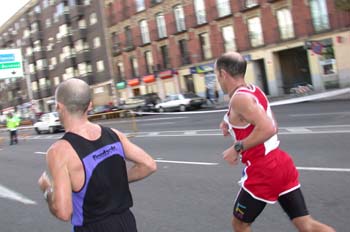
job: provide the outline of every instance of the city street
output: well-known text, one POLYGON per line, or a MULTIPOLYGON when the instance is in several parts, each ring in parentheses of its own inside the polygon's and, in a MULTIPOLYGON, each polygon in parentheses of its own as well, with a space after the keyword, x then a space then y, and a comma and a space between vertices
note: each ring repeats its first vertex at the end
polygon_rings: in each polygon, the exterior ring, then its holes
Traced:
MULTIPOLYGON (((192 113, 155 115, 136 117, 138 132, 130 139, 143 148, 157 160, 158 170, 154 175, 142 181, 130 184, 135 204, 132 210, 135 214, 139 232, 232 232, 231 223, 233 201, 239 189, 237 182, 240 178, 243 166, 232 167, 223 162, 221 153, 232 144, 232 140, 221 135, 218 126, 225 112, 213 112, 190 111, 192 113)), ((279 126, 279 136, 282 148, 291 154, 300 173, 300 180, 305 199, 312 217, 332 226, 339 232, 349 231, 348 224, 350 205, 350 109, 348 100, 328 101, 310 102, 272 107, 279 126)), ((71 231, 70 223, 60 222, 51 215, 37 185, 37 179, 45 169, 45 151, 57 139, 64 133, 35 135, 34 130, 24 130, 19 132, 26 135, 17 146, 8 146, 8 134, 1 131, 0 136, 6 138, 0 148, 0 217, 1 231, 8 232, 54 232, 71 231)), ((296 231, 278 204, 268 205, 253 225, 253 231, 272 232, 296 231)), ((104 125, 120 129, 130 134, 133 126, 128 118, 113 121, 100 121, 104 125)))

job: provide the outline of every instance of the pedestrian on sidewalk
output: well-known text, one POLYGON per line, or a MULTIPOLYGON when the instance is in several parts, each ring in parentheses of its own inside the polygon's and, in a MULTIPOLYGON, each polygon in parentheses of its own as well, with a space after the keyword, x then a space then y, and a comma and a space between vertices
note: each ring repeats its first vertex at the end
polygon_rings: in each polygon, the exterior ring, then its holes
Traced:
POLYGON ((225 115, 220 127, 224 136, 232 135, 235 143, 223 152, 223 158, 231 165, 235 165, 241 160, 246 166, 243 172, 243 176, 240 182, 241 188, 234 203, 232 225, 234 231, 245 232, 251 231, 251 225, 263 210, 267 203, 275 203, 277 200, 296 228, 300 231, 334 232, 334 229, 313 219, 308 212, 300 186, 298 172, 290 156, 285 152, 279 148, 279 140, 277 136, 278 128, 267 98, 261 89, 254 85, 246 83, 244 78, 246 70, 246 61, 239 53, 233 52, 229 52, 218 58, 215 65, 215 69, 217 78, 223 91, 229 95, 230 99, 228 111, 225 115))
POLYGON ((47 161, 48 173, 44 172, 37 182, 43 192, 51 213, 58 218, 65 221, 71 220, 73 231, 86 232, 94 231, 103 232, 137 232, 135 217, 130 209, 134 205, 128 183, 140 180, 148 176, 156 170, 156 164, 152 157, 142 149, 133 143, 122 133, 118 130, 89 122, 87 113, 92 107, 90 88, 83 80, 72 78, 63 82, 57 87, 55 95, 56 101, 56 109, 66 132, 62 138, 54 143, 49 149, 46 156, 47 161), (131 161, 132 165, 127 169, 126 160, 131 161))

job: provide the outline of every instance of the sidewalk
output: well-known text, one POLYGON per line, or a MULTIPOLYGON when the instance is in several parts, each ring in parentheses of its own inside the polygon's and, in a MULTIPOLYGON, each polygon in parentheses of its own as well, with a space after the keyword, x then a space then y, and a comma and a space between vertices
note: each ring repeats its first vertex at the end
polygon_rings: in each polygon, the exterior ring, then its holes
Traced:
MULTIPOLYGON (((270 100, 271 105, 280 105, 296 103, 312 101, 322 101, 349 100, 350 102, 350 88, 345 88, 341 89, 337 89, 329 90, 321 92, 312 92, 308 94, 301 96, 297 96, 293 94, 288 94, 281 96, 268 96, 269 102, 270 100)), ((212 105, 207 105, 203 106, 203 108, 208 109, 226 109, 228 106, 228 101, 222 100, 217 103, 218 104, 212 105)))

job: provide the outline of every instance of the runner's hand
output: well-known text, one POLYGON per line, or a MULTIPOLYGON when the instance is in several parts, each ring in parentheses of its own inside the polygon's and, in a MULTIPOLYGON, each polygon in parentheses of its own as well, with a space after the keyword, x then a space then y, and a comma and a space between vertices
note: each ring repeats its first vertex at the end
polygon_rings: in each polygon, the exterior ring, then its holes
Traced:
POLYGON ((229 134, 229 130, 228 132, 229 129, 228 124, 226 122, 222 121, 220 124, 220 128, 224 136, 228 136, 229 134))
POLYGON ((239 157, 237 152, 234 149, 232 145, 231 147, 227 149, 223 152, 223 156, 224 160, 228 162, 228 164, 233 165, 231 166, 237 165, 239 161, 239 157))
POLYGON ((51 183, 50 179, 46 172, 44 171, 38 181, 39 186, 40 188, 43 192, 48 188, 52 186, 51 183))

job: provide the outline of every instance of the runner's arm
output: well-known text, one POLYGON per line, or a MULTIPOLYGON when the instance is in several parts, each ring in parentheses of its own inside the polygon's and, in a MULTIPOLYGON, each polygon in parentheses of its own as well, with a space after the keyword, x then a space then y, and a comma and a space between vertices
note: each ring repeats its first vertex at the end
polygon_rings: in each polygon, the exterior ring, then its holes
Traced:
MULTIPOLYGON (((47 178, 47 180, 42 180, 40 185, 40 178, 39 183, 41 188, 43 192, 48 191, 47 197, 47 201, 50 212, 59 219, 65 221, 70 221, 73 209, 72 208, 72 192, 71 183, 67 166, 68 162, 68 158, 60 146, 61 141, 57 141, 48 151, 46 158, 47 162, 48 170, 51 176, 51 179, 47 178)), ((44 174, 41 178, 45 179, 44 174)))
POLYGON ((134 182, 142 179, 148 176, 154 172, 156 171, 157 167, 156 163, 152 157, 141 148, 137 146, 137 145, 133 143, 122 133, 118 131, 114 130, 118 135, 123 145, 124 150, 126 158, 126 159, 131 161, 135 164, 130 168, 128 170, 128 181, 130 182, 134 182))
POLYGON ((243 119, 249 123, 255 126, 254 129, 250 135, 242 141, 243 143, 244 150, 246 150, 262 143, 263 143, 277 133, 277 128, 273 119, 269 118, 267 114, 263 108, 256 102, 254 98, 249 95, 243 94, 238 94, 234 96, 232 103, 234 110, 243 119))

